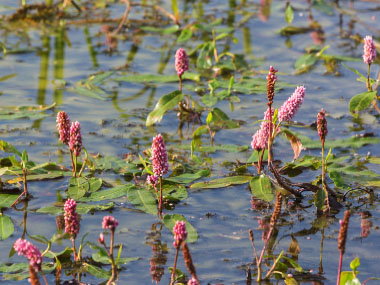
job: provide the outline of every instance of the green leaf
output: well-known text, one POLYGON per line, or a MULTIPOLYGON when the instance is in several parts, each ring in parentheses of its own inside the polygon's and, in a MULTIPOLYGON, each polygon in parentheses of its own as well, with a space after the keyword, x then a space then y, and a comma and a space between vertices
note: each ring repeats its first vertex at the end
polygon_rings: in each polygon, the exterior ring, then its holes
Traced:
POLYGON ((305 54, 300 57, 299 57, 295 63, 295 68, 298 74, 299 73, 300 73, 308 71, 311 67, 315 65, 318 59, 318 58, 316 55, 312 54, 305 54))
POLYGON ((348 271, 345 271, 341 273, 340 285, 343 285, 350 284, 350 283, 354 278, 354 277, 353 273, 348 271))
POLYGON ((178 201, 180 201, 185 199, 188 197, 188 193, 186 189, 187 188, 182 185, 177 185, 179 184, 173 185, 165 185, 164 183, 163 190, 163 196, 165 200, 178 201))
POLYGON ((178 90, 175 91, 165 95, 159 100, 154 109, 148 116, 146 122, 146 126, 150 126, 162 120, 162 118, 167 111, 175 107, 183 98, 184 94, 182 93, 178 90))
POLYGON ((156 215, 157 215, 157 211, 156 200, 151 192, 150 192, 146 189, 138 189, 134 187, 129 189, 128 190, 128 201, 131 203, 137 208, 149 214, 156 215))
POLYGON ((102 82, 108 78, 115 73, 113 72, 115 71, 109 71, 105 72, 101 72, 96 74, 90 75, 88 79, 87 78, 87 82, 93 84, 97 84, 102 82))
MULTIPOLYGON (((129 74, 119 77, 113 78, 113 80, 118 81, 123 81, 135 83, 165 83, 178 82, 179 80, 178 76, 176 75, 168 75, 146 74, 129 74)), ((185 72, 182 77, 182 79, 195 81, 198 82, 200 81, 200 75, 198 74, 193 73, 185 72)))
POLYGON ((71 199, 78 200, 84 196, 85 196, 86 192, 86 187, 88 183, 86 178, 81 177, 77 178, 76 177, 72 177, 69 181, 68 193, 71 199))
POLYGON ((219 188, 226 187, 232 185, 244 184, 249 182, 253 178, 250 176, 232 176, 230 177, 220 178, 209 181, 199 182, 191 185, 190 188, 194 189, 195 188, 203 188, 207 189, 212 188, 219 188))
POLYGON ((331 5, 327 3, 323 0, 314 0, 313 3, 313 7, 325 14, 332 16, 333 14, 333 9, 331 5))
POLYGON ((347 69, 348 69, 358 75, 360 79, 362 82, 366 82, 367 80, 368 79, 357 70, 353 68, 347 66, 346 64, 342 63, 343 66, 347 69))
POLYGON ((288 24, 291 24, 293 20, 294 16, 293 10, 290 4, 288 4, 285 11, 285 19, 288 24))
POLYGON ((26 118, 33 120, 44 118, 48 116, 49 115, 45 113, 46 110, 51 109, 55 106, 55 102, 54 104, 48 106, 44 105, 40 106, 6 106, 0 107, 0 120, 13 120, 17 119, 26 118))
POLYGON ((99 94, 100 93, 87 87, 81 86, 76 85, 76 86, 69 88, 68 87, 68 91, 81 95, 92 98, 104 101, 107 100, 99 94))
POLYGON ((101 279, 109 279, 111 275, 110 272, 107 271, 94 265, 89 264, 84 262, 83 265, 84 269, 89 273, 94 276, 101 279))
POLYGON ((114 202, 107 202, 109 203, 99 204, 89 204, 77 203, 77 212, 80 214, 85 214, 89 212, 96 211, 105 211, 110 209, 114 207, 114 202))
POLYGON ((0 194, 0 208, 8 208, 15 202, 19 195, 7 194, 0 194))
MULTIPOLYGON (((36 174, 27 175, 27 181, 38 181, 54 179, 61 178, 63 177, 63 173, 61 172, 54 172, 50 173, 36 174)), ((9 180, 7 180, 7 183, 16 183, 24 180, 23 179, 22 177, 17 177, 9 180)))
POLYGON ((356 257, 355 259, 351 261, 350 266, 350 268, 353 269, 351 270, 355 272, 360 265, 360 261, 359 257, 356 257))
POLYGON ((180 43, 184 42, 188 40, 192 37, 192 33, 193 34, 191 29, 183 29, 181 32, 180 36, 178 37, 177 42, 180 43))
POLYGON ((45 214, 58 215, 62 213, 63 213, 63 210, 64 209, 60 208, 53 206, 48 206, 40 208, 35 212, 45 214))
POLYGON ((189 183, 202 177, 205 177, 210 175, 211 171, 207 169, 205 170, 201 170, 193 174, 189 173, 182 174, 174 177, 169 177, 163 180, 168 181, 175 183, 184 184, 185 184, 189 183))
POLYGON ((371 91, 373 92, 368 91, 356 95, 353 97, 351 99, 349 103, 349 111, 352 113, 357 112, 363 110, 367 108, 371 105, 371 103, 375 97, 376 93, 376 91, 371 91))
POLYGON ((269 202, 273 200, 274 199, 274 195, 272 191, 271 181, 270 180, 267 176, 263 175, 259 175, 252 178, 250 182, 250 186, 252 195, 262 200, 268 201, 269 202))
POLYGON ((279 32, 281 35, 285 36, 289 36, 293 35, 306 33, 310 31, 312 29, 309 27, 303 27, 289 26, 285 26, 287 27, 283 27, 279 32))
MULTIPOLYGON (((380 138, 374 137, 369 137, 353 136, 353 137, 341 139, 331 140, 327 140, 325 143, 325 148, 358 148, 363 146, 367 144, 376 144, 380 143, 380 138)), ((322 146, 319 140, 311 140, 310 138, 297 134, 297 135, 301 140, 303 146, 310 149, 318 149, 322 146)))
POLYGON ((17 154, 20 158, 22 154, 12 145, 5 141, 1 140, 0 141, 0 148, 3 152, 17 154))
POLYGON ((133 187, 135 187, 131 184, 124 184, 126 185, 115 186, 117 187, 106 189, 107 190, 98 191, 93 193, 88 197, 83 197, 78 201, 88 202, 93 201, 91 202, 113 199, 121 197, 127 195, 127 190, 133 187))
POLYGON ((174 25, 166 28, 159 28, 151 26, 143 26, 139 28, 144 31, 151 32, 159 33, 165 35, 172 34, 178 31, 179 30, 179 26, 178 25, 174 25))
POLYGON ((324 190, 323 189, 319 189, 316 193, 314 203, 317 208, 318 209, 322 210, 324 206, 324 202, 326 198, 326 194, 324 190))
POLYGON ((14 226, 12 220, 7 216, 3 214, 0 214, 0 240, 5 240, 13 234, 14 230, 14 226))
POLYGON ((186 224, 186 229, 188 234, 186 242, 187 241, 188 243, 192 243, 194 242, 198 239, 198 235, 196 229, 188 222, 184 216, 177 214, 171 214, 173 215, 166 214, 163 218, 163 222, 166 227, 173 233, 173 228, 177 220, 178 221, 184 221, 186 224))

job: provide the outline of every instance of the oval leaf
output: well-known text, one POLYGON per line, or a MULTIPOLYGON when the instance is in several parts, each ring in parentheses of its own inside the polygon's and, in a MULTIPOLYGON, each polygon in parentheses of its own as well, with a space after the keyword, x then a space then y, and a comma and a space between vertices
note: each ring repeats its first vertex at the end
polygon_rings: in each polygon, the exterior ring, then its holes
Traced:
POLYGON ((376 94, 376 91, 372 91, 372 92, 367 91, 356 95, 353 97, 351 99, 349 103, 349 111, 352 113, 360 111, 365 109, 369 107, 374 98, 376 94))
POLYGON ((166 214, 163 218, 164 225, 173 233, 173 228, 177 220, 178 221, 184 221, 186 224, 186 229, 188 234, 186 242, 187 241, 188 243, 192 243, 194 242, 198 239, 198 235, 196 229, 188 222, 184 216, 178 214, 174 214, 170 215, 166 214))
POLYGON ((268 201, 269 202, 273 200, 274 199, 274 195, 272 191, 272 188, 270 180, 267 176, 263 175, 258 175, 260 176, 253 177, 250 182, 250 186, 253 197, 254 196, 262 200, 268 201))
POLYGON ((233 177, 228 177, 215 179, 210 181, 207 181, 196 183, 190 186, 190 188, 220 188, 230 186, 230 185, 243 184, 250 182, 251 178, 251 176, 231 176, 233 177))
POLYGON ((1 214, 0 217, 0 240, 4 240, 6 239, 13 234, 14 230, 14 226, 12 220, 7 216, 3 214, 1 214))
POLYGON ((146 189, 138 189, 134 187, 128 190, 128 201, 134 205, 137 208, 149 214, 156 215, 157 213, 156 199, 154 197, 151 192, 150 192, 146 189))

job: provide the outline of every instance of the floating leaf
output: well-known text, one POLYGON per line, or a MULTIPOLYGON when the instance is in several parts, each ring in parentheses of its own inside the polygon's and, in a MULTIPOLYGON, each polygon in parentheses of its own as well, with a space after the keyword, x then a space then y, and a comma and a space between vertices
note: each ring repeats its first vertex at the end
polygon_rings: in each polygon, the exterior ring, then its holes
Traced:
POLYGON ((103 97, 97 92, 86 87, 82 86, 73 86, 75 87, 68 88, 68 91, 92 98, 104 101, 107 100, 103 97))
POLYGON ((250 182, 250 186, 252 195, 259 199, 264 200, 269 202, 273 200, 274 199, 274 195, 272 191, 271 181, 270 180, 267 176, 263 175, 259 175, 252 178, 250 182))
MULTIPOLYGON (((62 176, 64 175, 60 172, 55 172, 51 173, 35 174, 27 175, 27 181, 38 181, 56 179, 64 177, 62 176)), ((11 183, 9 184, 16 183, 24 180, 23 179, 22 177, 21 177, 17 177, 9 180, 7 180, 7 183, 11 183)))
MULTIPOLYGON (((380 138, 375 137, 371 137, 353 136, 353 137, 341 139, 331 140, 326 140, 325 144, 325 148, 329 149, 330 148, 334 149, 337 148, 358 148, 363 146, 367 144, 376 144, 380 143, 380 138)), ((310 138, 300 135, 296 134, 301 140, 302 144, 305 148, 314 149, 318 149, 322 146, 319 140, 311 140, 310 138)))
POLYGON ((349 111, 352 113, 360 111, 365 109, 369 107, 375 97, 376 93, 376 91, 368 91, 356 95, 353 97, 351 99, 349 103, 349 111))
POLYGON ((163 196, 165 200, 178 201, 186 199, 188 196, 188 194, 186 189, 187 188, 182 185, 165 185, 164 183, 163 190, 163 196))
POLYGON ((13 120, 17 119, 26 118, 33 120, 40 119, 48 116, 49 115, 44 112, 47 110, 51 109, 55 106, 55 102, 51 105, 31 106, 6 106, 0 107, 0 120, 13 120))
POLYGON ((128 190, 128 201, 134 205, 137 208, 149 214, 156 215, 157 215, 157 211, 156 200, 151 192, 150 192, 146 189, 138 189, 134 187, 129 189, 128 190))
POLYGON ((16 154, 21 157, 22 153, 17 150, 14 146, 7 142, 2 140, 0 140, 0 148, 3 152, 16 154))
POLYGON ((86 81, 92 84, 97 84, 102 82, 108 78, 115 73, 113 72, 115 71, 109 71, 105 72, 101 72, 90 76, 89 77, 86 81))
POLYGON ((182 174, 174 177, 169 177, 163 180, 168 181, 175 183, 184 184, 185 184, 189 183, 202 177, 204 177, 210 175, 210 170, 206 169, 207 170, 201 170, 193 174, 189 173, 182 174))
MULTIPOLYGON (((114 205, 113 201, 108 203, 100 204, 89 204, 77 203, 77 212, 80 214, 85 214, 91 211, 103 211, 111 209, 114 205)), ((38 213, 49 214, 54 215, 58 215, 64 212, 62 207, 51 206, 47 206, 41 208, 36 211, 38 213)))
POLYGON ((220 178, 209 181, 199 182, 191 185, 190 188, 194 189, 195 188, 206 188, 204 189, 213 188, 219 188, 226 187, 232 185, 244 184, 250 182, 250 181, 252 177, 248 176, 232 176, 230 177, 220 178))
POLYGON ((167 111, 175 107, 183 98, 184 94, 182 93, 178 90, 175 91, 165 95, 159 100, 154 109, 148 116, 146 122, 146 126, 150 126, 162 120, 162 118, 167 111))
POLYGON ((134 187, 132 184, 127 184, 123 185, 117 186, 116 187, 104 190, 98 191, 93 193, 88 197, 83 197, 78 201, 89 202, 100 201, 118 198, 124 196, 128 195, 127 194, 128 189, 134 187))
POLYGON ((326 199, 326 193, 323 189, 319 189, 316 193, 314 203, 317 209, 322 210, 324 206, 324 203, 326 199))
POLYGON ((315 65, 318 59, 318 58, 316 55, 312 54, 305 54, 300 57, 299 57, 295 63, 295 68, 298 74, 299 73, 304 72, 308 70, 313 66, 315 65))
POLYGON ((7 194, 0 194, 0 208, 8 208, 15 202, 19 195, 7 194))
POLYGON ((102 279, 109 279, 111 275, 110 272, 103 269, 94 265, 89 264, 84 262, 82 265, 87 272, 96 277, 102 279))
POLYGON ((312 28, 308 27, 301 27, 291 26, 287 26, 283 28, 278 32, 282 35, 285 36, 289 36, 297 34, 301 34, 306 33, 312 30, 312 28))
POLYGON ((4 240, 6 239, 13 234, 14 230, 14 226, 12 220, 7 216, 3 214, 0 214, 0 240, 4 240))
POLYGON ((186 242, 187 241, 188 243, 192 243, 194 242, 198 239, 198 235, 196 229, 188 222, 184 216, 177 214, 171 214, 173 215, 166 214, 163 218, 163 222, 166 227, 173 233, 173 228, 177 220, 178 221, 184 221, 186 224, 186 229, 188 234, 186 242))
POLYGON ((288 24, 291 24, 293 20, 294 16, 293 10, 290 4, 288 4, 285 11, 285 19, 288 24))
POLYGON ((332 16, 333 14, 333 9, 330 4, 326 3, 324 0, 314 0, 313 3, 313 7, 325 14, 332 16))
POLYGON ((166 28, 159 28, 151 26, 144 26, 140 27, 141 30, 149 32, 153 32, 163 34, 163 35, 172 34, 178 31, 179 30, 179 26, 178 25, 174 25, 166 28))
MULTIPOLYGON (((112 79, 118 81, 123 81, 135 83, 165 83, 178 82, 179 80, 177 75, 167 75, 147 74, 130 74, 122 76, 118 77, 112 79)), ((189 80, 196 81, 196 82, 200 81, 200 77, 199 74, 185 72, 182 77, 183 80, 189 80)))

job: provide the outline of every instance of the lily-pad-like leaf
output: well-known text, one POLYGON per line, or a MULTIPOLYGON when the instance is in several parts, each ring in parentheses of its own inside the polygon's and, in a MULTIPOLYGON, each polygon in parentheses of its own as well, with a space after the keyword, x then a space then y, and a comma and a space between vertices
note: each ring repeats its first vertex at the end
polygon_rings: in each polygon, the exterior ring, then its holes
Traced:
MULTIPOLYGON (((80 214, 85 214, 91 211, 105 211, 111 209, 114 205, 113 201, 108 203, 100 204, 91 204, 77 203, 77 212, 80 214)), ((62 214, 64 212, 62 207, 51 206, 47 206, 45 207, 39 208, 36 212, 38 213, 56 215, 62 214)))
POLYGON ((135 187, 131 184, 125 184, 108 189, 99 191, 93 193, 88 197, 82 197, 79 201, 87 202, 91 202, 100 201, 118 198, 127 195, 128 188, 135 187))
MULTIPOLYGON (((61 178, 63 177, 63 173, 59 172, 51 172, 53 173, 49 173, 35 174, 27 175, 27 181, 38 181, 56 179, 61 178)), ((7 183, 16 183, 24 180, 23 179, 22 177, 17 177, 9 180, 7 180, 7 183)))
POLYGON ((264 200, 269 202, 273 200, 274 199, 274 195, 272 191, 271 181, 270 180, 267 176, 263 175, 259 175, 252 178, 250 182, 250 186, 252 195, 259 199, 264 200))
POLYGON ((188 196, 188 194, 186 188, 182 185, 165 185, 164 183, 163 192, 163 198, 166 200, 178 201, 186 199, 188 196))
POLYGON ((179 30, 179 26, 178 25, 174 25, 166 28, 161 28, 150 26, 144 26, 140 27, 141 30, 149 32, 153 32, 163 34, 163 35, 172 34, 178 31, 179 30))
POLYGON ((230 176, 232 177, 227 177, 215 179, 210 181, 199 182, 191 185, 190 188, 194 189, 199 188, 203 188, 207 189, 214 188, 219 188, 226 187, 232 185, 244 184, 250 182, 252 177, 248 176, 230 176))
MULTIPOLYGON (((325 144, 325 148, 327 149, 332 148, 332 149, 339 148, 358 148, 364 146, 362 145, 371 144, 376 144, 380 143, 380 138, 374 137, 369 137, 353 136, 353 137, 341 139, 331 140, 326 140, 325 144)), ((321 147, 321 144, 319 140, 312 140, 308 137, 296 134, 301 139, 302 145, 306 148, 312 149, 316 149, 321 147)))
POLYGON ((104 101, 106 100, 104 97, 99 94, 99 92, 98 88, 91 88, 88 86, 80 86, 79 84, 69 88, 68 87, 68 91, 81 95, 92 98, 104 101))
POLYGON ((184 216, 177 214, 171 214, 173 215, 166 214, 163 218, 163 222, 166 227, 172 232, 173 232, 173 228, 176 222, 179 221, 184 221, 186 224, 186 229, 188 234, 186 242, 192 243, 195 242, 198 238, 198 234, 195 228, 188 222, 184 216))
POLYGON ((76 178, 74 177, 70 179, 69 184, 68 192, 71 198, 77 200, 84 196, 87 193, 91 193, 97 191, 102 185, 102 179, 94 177, 93 177, 89 179, 82 177, 76 178))
POLYGON ((376 91, 368 91, 356 95, 353 97, 351 99, 349 103, 349 111, 352 113, 360 111, 365 109, 369 107, 375 97, 376 93, 376 91))
POLYGON ((173 108, 183 99, 184 95, 183 93, 178 90, 175 91, 165 95, 159 100, 154 109, 148 116, 146 122, 146 126, 150 126, 162 120, 162 118, 167 111, 173 108))
POLYGON ((7 216, 3 214, 0 214, 0 240, 4 240, 11 236, 13 234, 14 230, 14 226, 12 220, 7 216))
POLYGON ((156 199, 154 198, 153 194, 146 189, 138 189, 134 187, 129 189, 128 190, 128 201, 134 205, 137 208, 149 214, 156 215, 157 213, 156 199))

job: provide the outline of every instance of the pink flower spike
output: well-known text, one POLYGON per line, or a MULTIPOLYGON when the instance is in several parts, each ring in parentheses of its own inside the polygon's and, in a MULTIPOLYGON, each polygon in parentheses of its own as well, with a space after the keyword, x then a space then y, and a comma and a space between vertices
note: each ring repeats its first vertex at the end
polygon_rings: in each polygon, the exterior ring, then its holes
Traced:
POLYGON ((324 109, 321 109, 317 116, 317 128, 320 139, 320 140, 324 142, 326 137, 328 133, 327 125, 327 121, 325 117, 326 114, 324 109))
MULTIPOLYGON (((269 123, 270 118, 269 111, 269 107, 266 112, 264 114, 264 120, 266 120, 261 123, 261 125, 260 129, 256 132, 252 138, 252 142, 251 143, 252 149, 259 151, 264 150, 262 149, 267 149, 268 145, 268 140, 270 133, 269 126, 270 128, 270 121, 269 123)), ((274 109, 272 108, 271 107, 272 118, 274 113, 274 109)))
POLYGON ((81 152, 82 146, 82 140, 80 123, 77 121, 75 122, 73 122, 70 129, 70 138, 69 145, 70 149, 73 153, 75 156, 79 156, 81 152))
POLYGON ((159 177, 165 175, 168 171, 169 167, 167 154, 165 144, 161 135, 162 134, 159 134, 153 138, 152 149, 152 156, 150 159, 152 160, 153 172, 155 176, 159 177))
POLYGON ((174 240, 175 240, 173 244, 174 246, 174 247, 178 246, 181 242, 186 240, 187 237, 186 224, 184 221, 176 221, 176 223, 174 227, 173 226, 174 240))
POLYGON ((102 227, 103 229, 107 229, 113 231, 115 230, 118 225, 118 221, 112 216, 105 216, 103 219, 102 223, 102 227))
POLYGON ((56 120, 57 124, 56 126, 58 130, 60 137, 60 141, 64 144, 68 145, 69 144, 70 136, 70 120, 66 112, 62 111, 61 111, 57 114, 57 118, 56 120))
POLYGON ((158 177, 155 175, 148 175, 147 180, 146 180, 148 184, 154 186, 152 187, 156 187, 158 182, 158 177))
POLYGON ((64 209, 65 230, 66 234, 67 233, 74 236, 75 238, 78 233, 79 233, 80 227, 77 211, 76 213, 76 203, 74 199, 69 199, 65 202, 64 209))
POLYGON ((199 285, 199 283, 193 276, 192 279, 189 280, 187 284, 188 285, 199 285))
POLYGON ((304 86, 298 86, 295 90, 294 92, 280 108, 278 112, 278 116, 279 122, 286 121, 290 121, 295 115, 298 110, 302 104, 305 96, 305 90, 306 90, 304 86))
POLYGON ((104 234, 102 233, 100 233, 98 240, 99 243, 102 244, 104 243, 104 234))
POLYGON ((363 59, 364 63, 368 64, 372 64, 374 61, 376 57, 376 48, 373 40, 371 36, 366 36, 364 39, 364 46, 363 59))
POLYGON ((176 51, 175 58, 175 69, 176 67, 177 74, 179 77, 183 75, 184 72, 188 70, 189 61, 188 58, 186 51, 182 48, 180 48, 176 51))
POLYGON ((36 272, 41 271, 41 267, 43 258, 38 248, 29 242, 29 241, 19 238, 15 243, 13 247, 19 255, 23 255, 29 259, 29 265, 33 267, 36 272))

